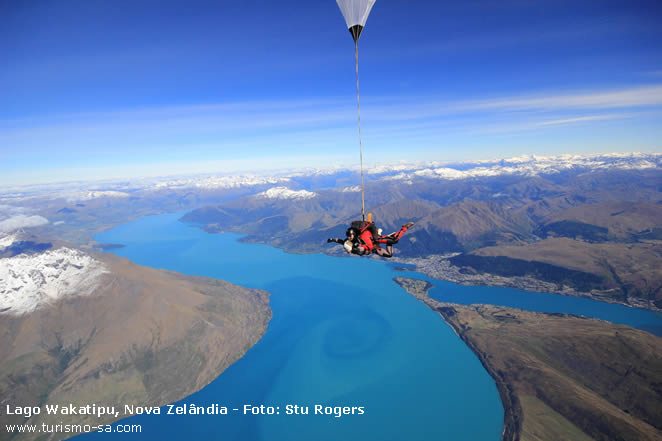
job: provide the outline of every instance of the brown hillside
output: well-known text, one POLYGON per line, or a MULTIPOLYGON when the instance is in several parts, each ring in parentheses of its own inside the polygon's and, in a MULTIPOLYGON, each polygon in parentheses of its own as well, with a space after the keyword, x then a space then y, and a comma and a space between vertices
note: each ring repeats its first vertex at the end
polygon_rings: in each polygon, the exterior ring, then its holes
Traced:
MULTIPOLYGON (((113 405, 135 404, 144 405, 162 405, 182 398, 205 386, 245 353, 264 333, 271 314, 268 304, 268 293, 247 289, 218 280, 180 275, 176 273, 139 266, 111 255, 98 256, 111 269, 91 296, 71 298, 20 316, 0 315, 0 397, 16 406, 30 406, 58 403, 113 405)), ((46 416, 45 412, 27 421, 33 424, 60 422, 62 415, 46 416)), ((111 420, 82 416, 66 423, 106 423, 111 420)), ((24 423, 25 419, 2 415, 1 423, 24 423)))
POLYGON ((468 201, 441 208, 422 219, 418 225, 421 229, 433 227, 439 231, 444 231, 452 233, 461 240, 470 240, 491 232, 498 232, 503 235, 511 235, 515 237, 531 230, 530 222, 525 218, 514 213, 495 203, 485 202, 468 201))
POLYGON ((615 290, 613 297, 627 303, 637 299, 662 305, 662 242, 621 244, 617 243, 605 243, 593 244, 567 238, 551 238, 523 246, 507 246, 488 247, 477 250, 472 254, 483 256, 502 256, 529 261, 543 262, 562 267, 594 274, 603 278, 609 287, 615 290))
POLYGON ((662 340, 646 332, 608 322, 560 314, 537 313, 490 305, 461 305, 439 302, 426 295, 431 286, 429 282, 397 277, 396 282, 408 292, 439 313, 480 359, 497 384, 505 409, 503 439, 529 441, 658 440, 662 435, 662 340))
POLYGON ((622 238, 626 238, 633 234, 655 227, 662 227, 662 205, 640 202, 619 201, 601 204, 586 204, 568 209, 560 213, 550 216, 546 223, 551 223, 566 220, 575 221, 608 228, 610 235, 622 238))

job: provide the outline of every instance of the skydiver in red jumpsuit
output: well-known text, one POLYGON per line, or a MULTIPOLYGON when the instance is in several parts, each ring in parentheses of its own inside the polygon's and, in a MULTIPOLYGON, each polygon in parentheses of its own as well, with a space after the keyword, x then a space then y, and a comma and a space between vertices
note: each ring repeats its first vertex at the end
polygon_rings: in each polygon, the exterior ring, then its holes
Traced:
POLYGON ((374 253, 382 257, 389 258, 393 257, 393 245, 397 243, 407 230, 413 226, 413 221, 403 225, 399 231, 386 235, 382 235, 373 222, 368 222, 362 221, 360 225, 350 227, 346 232, 346 239, 338 239, 328 238, 327 243, 333 242, 343 244, 346 252, 359 255, 367 255, 374 253), (379 245, 386 245, 386 249, 383 248, 379 245))

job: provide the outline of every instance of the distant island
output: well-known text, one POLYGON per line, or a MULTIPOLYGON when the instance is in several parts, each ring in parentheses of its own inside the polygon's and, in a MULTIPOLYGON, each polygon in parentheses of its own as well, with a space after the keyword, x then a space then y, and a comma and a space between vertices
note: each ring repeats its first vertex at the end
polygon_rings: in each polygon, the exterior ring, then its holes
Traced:
POLYGON ((662 348, 662 339, 643 331, 602 321, 563 314, 538 313, 491 305, 463 305, 439 302, 427 296, 432 283, 406 278, 394 278, 395 282, 439 314, 476 355, 496 382, 505 409, 503 440, 571 441, 606 440, 662 440, 662 348))

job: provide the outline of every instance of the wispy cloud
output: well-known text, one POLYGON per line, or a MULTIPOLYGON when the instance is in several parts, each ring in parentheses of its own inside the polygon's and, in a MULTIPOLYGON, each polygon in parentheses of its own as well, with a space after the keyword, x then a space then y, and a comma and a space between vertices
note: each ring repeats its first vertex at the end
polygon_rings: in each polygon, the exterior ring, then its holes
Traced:
MULTIPOLYGON (((565 109, 605 109, 662 106, 662 85, 652 85, 634 88, 583 93, 561 94, 532 96, 517 98, 508 98, 474 102, 467 104, 464 108, 471 109, 531 110, 548 110, 546 111, 565 109)), ((462 104, 458 108, 463 108, 462 104)))
POLYGON ((577 116, 552 119, 537 118, 515 123, 507 122, 503 123, 487 124, 480 129, 482 133, 509 133, 513 134, 530 131, 539 130, 550 130, 559 129, 565 126, 577 126, 611 120, 624 120, 630 118, 636 118, 639 114, 633 113, 629 114, 623 113, 577 116))
MULTIPOLYGON (((35 135, 41 133, 54 135, 71 130, 90 132, 106 128, 128 130, 144 129, 170 132, 186 129, 193 131, 210 130, 236 131, 254 129, 325 127, 340 122, 355 122, 355 104, 340 98, 320 98, 311 100, 254 101, 230 103, 131 109, 105 112, 90 112, 5 120, 0 120, 5 135, 35 135)), ((417 120, 440 116, 457 115, 469 112, 593 110, 608 110, 618 108, 645 108, 662 106, 662 84, 632 88, 586 92, 564 93, 553 92, 480 100, 453 101, 440 97, 364 97, 362 110, 374 120, 417 120)))
MULTIPOLYGON (((40 174, 39 170, 49 168, 63 170, 110 168, 132 164, 224 162, 229 165, 244 161, 254 162, 256 157, 267 162, 280 158, 294 161, 320 157, 321 152, 332 151, 338 158, 356 147, 356 110, 353 101, 338 97, 302 100, 277 100, 129 109, 117 111, 78 113, 0 121, 0 169, 18 176, 17 168, 24 167, 26 173, 40 174)), ((517 133, 537 130, 562 131, 565 127, 595 124, 609 120, 626 120, 636 123, 647 119, 650 126, 662 119, 662 83, 629 88, 568 92, 545 92, 477 100, 452 100, 442 97, 364 97, 362 109, 365 141, 379 145, 381 155, 391 154, 402 145, 415 144, 425 148, 465 138, 479 144, 481 135, 517 133)))
POLYGON ((562 119, 549 121, 545 121, 534 124, 537 126, 558 126, 563 125, 580 123, 592 121, 598 121, 614 119, 621 119, 631 117, 631 115, 621 114, 610 114, 606 115, 596 115, 562 119))
POLYGON ((41 216, 35 215, 31 216, 21 215, 17 215, 4 220, 0 222, 0 232, 8 233, 20 229, 33 227, 43 225, 49 223, 48 219, 41 216))
POLYGON ((20 214, 24 214, 29 211, 27 208, 19 206, 3 204, 0 204, 0 219, 11 217, 20 214))

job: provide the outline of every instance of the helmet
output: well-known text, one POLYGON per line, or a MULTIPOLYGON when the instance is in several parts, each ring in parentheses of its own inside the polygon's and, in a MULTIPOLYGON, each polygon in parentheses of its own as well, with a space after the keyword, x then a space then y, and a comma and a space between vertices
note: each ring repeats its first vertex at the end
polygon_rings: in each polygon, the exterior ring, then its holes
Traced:
POLYGON ((355 237, 359 236, 358 235, 358 231, 355 228, 351 227, 346 230, 346 235, 348 238, 351 234, 352 235, 355 237))
POLYGON ((351 241, 350 240, 346 240, 343 245, 345 250, 348 252, 348 253, 352 251, 353 246, 351 241))

